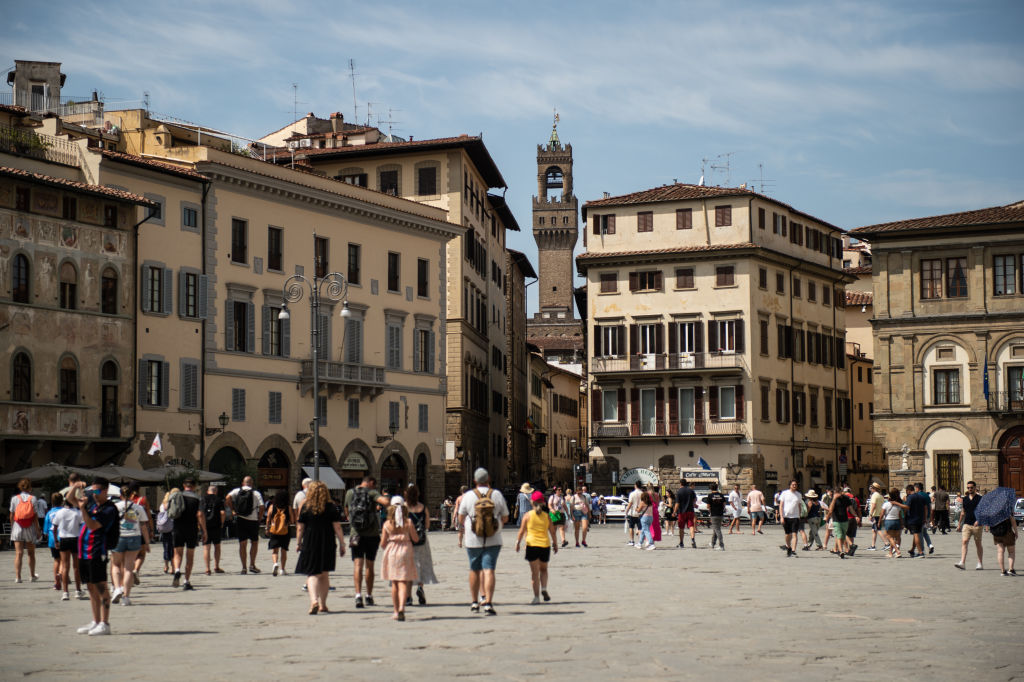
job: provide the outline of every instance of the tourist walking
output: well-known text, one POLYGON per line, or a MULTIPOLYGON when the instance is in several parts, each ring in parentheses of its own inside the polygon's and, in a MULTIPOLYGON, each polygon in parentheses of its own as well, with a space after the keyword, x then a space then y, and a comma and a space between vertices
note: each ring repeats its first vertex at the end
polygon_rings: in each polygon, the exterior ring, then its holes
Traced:
POLYGON ((458 547, 462 548, 463 536, 458 511, 461 507, 463 498, 469 489, 468 486, 460 486, 460 493, 456 498, 453 505, 453 518, 454 530, 459 533, 458 540, 458 547))
POLYGON ((883 515, 882 522, 884 530, 887 536, 888 554, 889 558, 901 558, 900 548, 902 523, 901 519, 902 513, 908 508, 900 500, 898 488, 892 488, 889 493, 889 499, 883 503, 883 515))
POLYGON ((224 502, 217 493, 217 487, 211 485, 203 499, 203 509, 206 525, 207 534, 203 544, 203 551, 206 576, 215 573, 221 574, 226 573, 220 566, 223 529, 226 517, 224 502), (214 562, 213 570, 211 572, 211 546, 214 562))
POLYGON ((721 551, 725 550, 722 530, 722 526, 728 500, 718 489, 718 483, 713 481, 710 484, 711 491, 709 495, 704 497, 702 501, 707 505, 710 519, 712 533, 712 537, 709 547, 714 550, 717 543, 721 551))
POLYGON ((587 539, 591 518, 591 498, 585 486, 581 487, 572 498, 572 510, 574 525, 574 536, 577 548, 581 546, 581 541, 583 548, 587 547, 587 539))
POLYGON ((600 525, 607 525, 607 501, 603 495, 601 495, 598 500, 599 513, 600 517, 600 525))
POLYGON ((287 555, 290 544, 290 525, 293 521, 292 514, 292 509, 289 505, 287 491, 280 490, 275 493, 273 500, 268 504, 265 519, 265 525, 268 541, 268 549, 272 555, 273 561, 272 576, 285 575, 287 555))
POLYGON ((405 606, 410 593, 412 583, 419 581, 413 546, 419 538, 404 500, 401 496, 395 494, 390 500, 390 504, 387 509, 387 519, 382 526, 380 546, 383 550, 382 559, 382 579, 390 581, 392 603, 394 611, 392 620, 405 621, 405 606))
POLYGON ((235 534, 238 540, 239 554, 241 565, 241 575, 250 572, 257 574, 261 572, 256 565, 256 559, 258 551, 259 527, 264 508, 264 500, 260 492, 253 488, 253 480, 251 476, 245 476, 241 486, 229 492, 225 499, 225 505, 232 512, 234 519, 235 534))
POLYGON ((534 491, 532 487, 528 482, 524 482, 521 486, 516 501, 516 517, 517 527, 521 525, 523 516, 532 509, 531 496, 534 491))
POLYGON ((69 601, 69 587, 70 575, 73 570, 77 599, 86 599, 87 595, 83 592, 78 557, 78 540, 82 524, 82 517, 81 512, 77 505, 68 498, 63 498, 63 504, 54 516, 51 524, 55 525, 61 560, 62 601, 69 601))
POLYGON ((852 502, 850 497, 838 491, 833 497, 825 516, 826 521, 831 520, 831 528, 835 541, 835 548, 831 553, 839 555, 840 559, 845 559, 850 550, 850 542, 847 536, 847 530, 850 524, 849 507, 852 502))
POLYGON ((149 514, 145 508, 127 498, 115 503, 120 521, 118 544, 111 550, 111 577, 114 589, 112 603, 120 603, 127 607, 131 605, 130 593, 134 583, 134 571, 137 555, 149 533, 149 514))
POLYGON ((675 496, 672 490, 666 490, 665 495, 662 500, 661 505, 663 509, 661 516, 665 522, 665 531, 667 535, 674 536, 677 525, 677 519, 674 513, 675 503, 675 496))
POLYGON ((917 483, 913 485, 908 485, 906 490, 907 494, 906 499, 908 507, 906 520, 907 526, 913 538, 913 545, 909 556, 914 559, 915 553, 921 558, 925 557, 925 547, 929 547, 929 553, 934 553, 934 548, 927 534, 927 528, 931 516, 930 512, 931 496, 925 491, 922 483, 917 483))
POLYGON ((133 582, 136 587, 141 583, 139 576, 146 557, 150 551, 152 540, 154 536, 154 529, 155 519, 146 497, 141 494, 139 482, 131 481, 124 490, 126 499, 141 507, 146 511, 148 519, 146 523, 148 532, 142 536, 142 542, 133 567, 133 582))
POLYGON ((481 607, 486 615, 496 615, 493 603, 495 584, 495 568, 502 544, 501 526, 508 521, 509 512, 503 495, 491 489, 489 472, 483 468, 478 468, 474 473, 475 486, 472 492, 465 495, 457 513, 469 560, 469 578, 471 597, 471 612, 479 612, 481 607))
POLYGON ((96 477, 79 502, 83 524, 81 528, 78 545, 78 553, 81 576, 88 589, 93 621, 77 630, 78 634, 99 635, 109 635, 111 631, 109 621, 110 597, 107 584, 107 568, 108 546, 118 535, 118 510, 108 498, 109 481, 102 477, 96 477))
POLYGON ((780 493, 778 497, 778 512, 784 526, 785 540, 785 548, 787 552, 787 557, 799 557, 796 548, 803 502, 801 494, 798 489, 798 482, 793 478, 788 488, 780 493))
POLYGON ((763 534, 762 530, 766 517, 764 509, 765 499, 763 493, 757 489, 756 485, 752 484, 747 496, 747 506, 751 521, 752 534, 759 533, 763 534))
POLYGON ((548 505, 550 514, 559 536, 561 547, 568 546, 565 527, 567 519, 568 513, 565 497, 563 496, 561 487, 556 486, 553 493, 548 500, 548 505))
MULTIPOLYGON (((431 550, 428 540, 428 535, 431 519, 428 507, 420 501, 420 491, 416 485, 410 485, 406 492, 406 505, 410 518, 419 538, 413 542, 414 558, 418 577, 417 582, 416 596, 419 605, 426 605, 424 584, 438 584, 434 571, 431 550)), ((412 601, 410 596, 407 601, 412 601)))
POLYGON ((641 541, 635 545, 637 549, 655 550, 652 528, 654 519, 653 512, 653 505, 650 493, 646 490, 642 490, 638 511, 640 515, 641 531, 641 541))
POLYGON ((862 508, 859 499, 854 495, 849 487, 845 485, 843 493, 850 501, 847 507, 847 536, 849 547, 848 555, 853 557, 857 549, 856 538, 862 519, 862 508))
POLYGON ((934 524, 938 532, 944 535, 948 533, 950 529, 949 514, 949 494, 940 483, 934 495, 933 506, 934 524))
POLYGON ((321 481, 311 481, 307 488, 305 497, 297 522, 296 538, 299 554, 295 572, 307 576, 307 592, 311 602, 309 615, 315 615, 319 612, 328 613, 326 602, 330 587, 329 574, 336 568, 336 557, 345 555, 345 539, 341 524, 341 513, 337 505, 331 502, 326 484, 321 481))
POLYGON ((961 559, 955 566, 961 570, 965 570, 965 563, 969 545, 973 538, 978 558, 976 570, 983 570, 983 550, 982 546, 983 528, 975 517, 975 511, 983 496, 976 492, 976 485, 974 481, 968 481, 966 494, 962 496, 961 512, 959 517, 957 531, 962 533, 961 559))
POLYGON ((877 482, 872 482, 870 486, 870 494, 868 506, 868 514, 871 521, 872 537, 871 544, 868 548, 869 551, 876 551, 876 544, 878 536, 881 535, 883 539, 883 548, 888 544, 887 539, 887 535, 884 530, 883 523, 883 508, 885 501, 882 491, 881 485, 877 482))
POLYGON ((636 546, 635 535, 641 532, 640 510, 641 498, 643 494, 641 482, 637 481, 634 484, 634 490, 629 494, 625 514, 626 527, 629 537, 628 546, 636 546))
POLYGON ((728 509, 730 520, 728 534, 738 533, 742 533, 740 526, 741 522, 743 502, 740 490, 740 484, 736 483, 733 488, 728 497, 728 509))
MULTIPOLYGON (((180 494, 183 508, 174 521, 174 526, 172 531, 174 550, 174 572, 172 587, 181 587, 186 591, 195 590, 190 580, 193 568, 195 550, 201 541, 205 543, 207 533, 205 525, 205 515, 200 498, 195 490, 196 480, 190 476, 183 481, 183 490, 180 494), (184 584, 181 585, 181 575, 184 562, 184 584)), ((174 502, 172 497, 168 508, 174 517, 174 502)))
POLYGON ((292 519, 296 520, 301 511, 301 508, 305 501, 308 487, 312 480, 313 479, 307 477, 302 479, 300 490, 296 492, 292 500, 292 519))
POLYGON ((816 545, 815 551, 819 551, 823 549, 823 544, 819 534, 822 518, 822 508, 817 494, 815 490, 811 489, 805 493, 806 509, 807 539, 805 544, 802 548, 803 551, 809 551, 812 545, 816 545))
POLYGON ((994 525, 989 527, 997 552, 997 563, 1002 576, 1016 576, 1015 565, 1015 546, 1018 534, 1018 528, 1015 518, 1012 516, 994 525))
POLYGON ((696 548, 695 538, 696 528, 696 512, 697 500, 695 492, 689 486, 688 482, 684 477, 681 481, 681 487, 676 491, 674 512, 678 517, 679 540, 678 546, 681 548, 685 547, 685 541, 684 534, 688 528, 692 548, 696 548))
POLYGON ((544 511, 544 495, 536 490, 531 497, 532 508, 523 518, 516 540, 515 551, 519 552, 524 536, 526 540, 525 560, 530 564, 533 595, 531 605, 539 604, 542 597, 545 602, 550 601, 548 589, 548 567, 551 551, 558 552, 554 527, 551 523, 549 515, 544 511))
POLYGON ((372 476, 365 476, 359 486, 346 491, 345 503, 350 527, 350 543, 355 589, 355 607, 373 606, 374 565, 380 543, 381 529, 381 522, 376 505, 389 506, 390 498, 383 496, 376 488, 376 479, 372 476), (365 581, 365 595, 362 590, 365 581))
POLYGON ((39 577, 36 573, 35 547, 40 536, 39 511, 45 518, 46 504, 31 494, 32 484, 28 478, 22 478, 17 485, 19 492, 11 498, 9 507, 11 523, 11 539, 15 548, 15 583, 22 583, 22 573, 23 557, 26 553, 28 557, 30 582, 36 582, 39 577))
POLYGON ((442 531, 450 530, 453 528, 452 519, 452 515, 454 507, 454 502, 450 496, 446 496, 440 506, 440 522, 442 531))
POLYGON ((63 499, 59 492, 54 492, 51 496, 51 505, 44 518, 42 532, 47 541, 47 545, 50 551, 53 562, 53 588, 56 592, 60 590, 60 560, 59 541, 56 534, 56 527, 53 523, 53 518, 63 505, 63 499))
POLYGON ((163 549, 164 573, 170 573, 173 566, 174 554, 174 541, 173 532, 174 520, 170 517, 168 509, 170 499, 172 496, 181 492, 179 488, 173 488, 166 493, 158 510, 156 529, 159 534, 163 549))
POLYGON ((649 483, 647 488, 651 501, 652 522, 651 527, 651 535, 655 543, 662 541, 661 518, 660 509, 661 497, 657 490, 657 488, 653 483, 649 483))

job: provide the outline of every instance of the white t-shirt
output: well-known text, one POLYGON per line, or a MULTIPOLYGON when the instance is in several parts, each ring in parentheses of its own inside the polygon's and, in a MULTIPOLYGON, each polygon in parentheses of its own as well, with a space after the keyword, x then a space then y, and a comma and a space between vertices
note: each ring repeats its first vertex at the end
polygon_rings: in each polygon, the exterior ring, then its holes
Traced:
POLYGON ((779 505, 783 518, 799 518, 802 495, 800 492, 787 489, 779 494, 779 505))
MULTIPOLYGON (((465 548, 476 548, 498 546, 502 546, 502 518, 509 516, 509 510, 503 495, 492 488, 490 496, 494 504, 497 527, 497 532, 489 538, 479 538, 473 531, 474 508, 478 497, 472 490, 465 493, 462 497, 458 512, 458 516, 466 515, 464 544, 465 548)), ((477 489, 482 496, 487 491, 487 487, 478 487, 477 489)))
POLYGON ((57 528, 57 536, 60 538, 75 538, 79 537, 82 520, 80 509, 64 507, 57 511, 51 521, 51 524, 57 528))
POLYGON ((889 501, 887 501, 882 505, 884 520, 899 520, 901 508, 889 501))
POLYGON ((232 490, 226 497, 230 498, 233 506, 237 496, 241 490, 253 490, 253 507, 251 512, 246 515, 242 515, 235 512, 237 518, 253 521, 259 521, 259 513, 264 504, 264 501, 260 492, 246 486, 232 490))
POLYGON ((735 490, 730 492, 728 499, 729 505, 734 514, 738 516, 742 509, 742 502, 740 494, 735 490))
POLYGON ((297 510, 304 504, 306 497, 306 491, 301 489, 294 495, 292 505, 293 509, 297 510))
POLYGON ((36 512, 37 517, 44 518, 48 510, 46 502, 28 493, 22 492, 13 496, 10 503, 10 516, 13 525, 14 512, 19 503, 24 499, 34 499, 33 505, 36 512))
POLYGON ((142 535, 141 524, 148 523, 149 518, 144 506, 124 500, 115 503, 120 516, 120 533, 121 537, 139 537, 142 535))
POLYGON ((641 502, 642 495, 642 491, 638 489, 634 489, 629 495, 627 503, 627 507, 629 508, 629 516, 637 517, 641 516, 638 509, 641 502))

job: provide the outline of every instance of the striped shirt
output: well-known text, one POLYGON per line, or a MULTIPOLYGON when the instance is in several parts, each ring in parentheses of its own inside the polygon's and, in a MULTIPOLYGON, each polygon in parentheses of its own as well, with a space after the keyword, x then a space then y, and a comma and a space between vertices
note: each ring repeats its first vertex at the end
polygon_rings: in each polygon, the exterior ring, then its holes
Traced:
POLYGON ((116 507, 109 500, 102 505, 90 504, 86 513, 100 524, 100 528, 92 530, 83 522, 80 530, 78 548, 78 559, 84 559, 105 558, 107 553, 106 540, 107 531, 118 521, 119 514, 116 507))

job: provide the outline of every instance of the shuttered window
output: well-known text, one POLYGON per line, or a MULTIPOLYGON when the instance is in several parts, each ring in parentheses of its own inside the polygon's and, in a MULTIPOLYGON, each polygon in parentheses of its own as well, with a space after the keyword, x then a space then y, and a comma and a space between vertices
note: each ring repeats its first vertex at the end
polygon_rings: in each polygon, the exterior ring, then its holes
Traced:
POLYGON ((715 206, 715 226, 717 227, 732 226, 731 213, 731 206, 726 205, 724 206, 715 206))
POLYGON ((686 208, 688 209, 676 209, 676 229, 679 230, 692 229, 692 209, 686 208))
POLYGON ((676 288, 683 289, 691 289, 695 288, 694 277, 694 268, 682 268, 676 270, 676 288))
POLYGON ((246 220, 238 219, 232 219, 231 228, 231 252, 230 256, 233 263, 243 264, 247 263, 247 232, 248 224, 246 220))
POLYGON ((317 415, 319 418, 319 426, 326 426, 328 422, 327 418, 328 414, 328 401, 326 396, 318 396, 316 401, 317 409, 317 415))
POLYGON ((348 401, 348 428, 359 428, 360 402, 358 398, 350 398, 348 401))
POLYGON ((271 391, 268 396, 268 422, 272 424, 282 424, 282 393, 271 391))
POLYGON ((426 404, 420 404, 418 407, 418 432, 429 432, 429 406, 426 404))
POLYGON ((387 368, 392 369, 402 369, 402 326, 395 324, 387 324, 387 368))
POLYGON ((239 422, 245 422, 246 406, 246 392, 244 389, 232 388, 232 421, 239 422))
POLYGON ((363 319, 357 319, 353 316, 345 320, 345 361, 351 363, 362 364, 363 352, 363 319))
POLYGON ((181 359, 181 365, 180 388, 180 408, 186 410, 199 409, 199 361, 193 360, 181 359))
POLYGON ((637 228, 638 232, 653 232, 653 212, 639 212, 637 215, 637 228))
POLYGON ((600 293, 613 293, 617 292, 617 273, 600 273, 600 293))
POLYGON ((641 271, 629 273, 629 287, 631 292, 642 291, 661 291, 663 286, 662 281, 662 273, 659 269, 649 271, 641 271))
POLYGON ((400 403, 396 401, 391 401, 389 404, 389 422, 388 426, 390 430, 393 426, 396 430, 400 428, 401 424, 400 419, 400 403))
POLYGON ((137 388, 138 402, 142 407, 164 408, 168 406, 169 363, 163 361, 159 356, 155 357, 149 356, 139 361, 137 375, 138 384, 137 388))

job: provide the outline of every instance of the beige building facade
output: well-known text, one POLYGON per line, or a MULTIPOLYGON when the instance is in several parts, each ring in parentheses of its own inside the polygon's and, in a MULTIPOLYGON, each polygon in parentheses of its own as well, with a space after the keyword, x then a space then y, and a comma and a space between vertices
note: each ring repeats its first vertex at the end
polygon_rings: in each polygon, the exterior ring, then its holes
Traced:
POLYGON ((581 445, 585 437, 585 429, 581 419, 581 380, 578 375, 546 361, 538 349, 530 353, 530 417, 528 421, 532 442, 529 464, 522 480, 550 489, 555 485, 574 488, 574 465, 578 463, 581 445))
POLYGON ((1001 485, 1012 487, 1024 496, 1024 455, 1020 454, 1024 431, 1024 300, 1022 293, 1024 261, 1024 202, 1010 205, 863 227, 850 231, 855 238, 871 242, 874 259, 875 433, 886 449, 893 485, 917 482, 962 491, 967 480, 974 480, 983 491, 1001 485))

